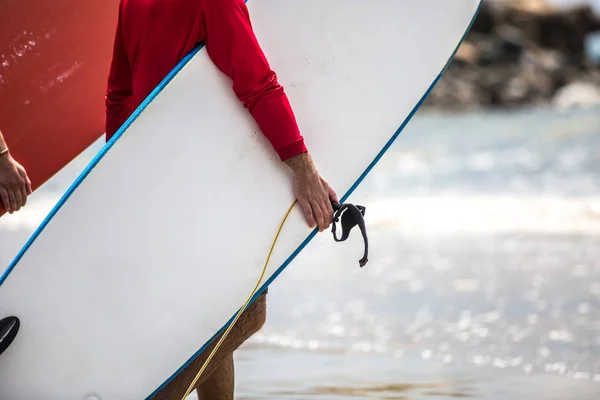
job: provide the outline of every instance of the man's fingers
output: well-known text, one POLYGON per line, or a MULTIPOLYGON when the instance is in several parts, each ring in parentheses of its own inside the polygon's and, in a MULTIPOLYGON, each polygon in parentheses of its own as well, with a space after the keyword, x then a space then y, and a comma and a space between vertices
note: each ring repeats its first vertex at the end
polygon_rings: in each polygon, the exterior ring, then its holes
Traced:
POLYGON ((327 201, 320 203, 320 209, 323 216, 323 220, 322 231, 326 230, 330 225, 332 219, 331 215, 328 210, 328 204, 330 207, 330 203, 329 205, 327 201))
POLYGON ((11 212, 9 197, 8 193, 6 189, 2 187, 0 187, 0 199, 4 208, 7 212, 11 212))
POLYGON ((323 231, 328 228, 331 222, 332 218, 332 208, 330 203, 325 195, 325 191, 323 194, 322 199, 317 203, 315 205, 319 210, 322 217, 322 221, 320 224, 320 231, 323 231))
POLYGON ((310 228, 314 228, 315 223, 312 210, 308 202, 304 200, 297 200, 300 205, 310 228))
POLYGON ((23 207, 26 205, 27 201, 27 196, 28 196, 26 183, 24 182, 23 182, 20 187, 21 194, 22 200, 22 205, 23 207))
POLYGON ((319 231, 323 231, 325 228, 325 217, 320 204, 319 202, 313 201, 311 205, 319 229, 319 231))
POLYGON ((297 198, 304 213, 309 226, 312 228, 316 225, 321 232, 328 228, 333 221, 334 210, 331 201, 339 202, 337 195, 328 183, 317 174, 301 175, 296 176, 295 189, 297 198))
POLYGON ((32 191, 31 182, 28 176, 26 174, 25 180, 26 178, 26 187, 27 195, 33 194, 32 193, 32 191))
MULTIPOLYGON (((21 171, 22 182, 22 186, 24 190, 25 196, 27 196, 32 193, 31 186, 31 182, 25 170, 23 168, 21 171)), ((26 198, 25 201, 26 203, 26 198)))
POLYGON ((326 199, 324 203, 327 211, 327 223, 328 225, 332 223, 333 219, 333 213, 334 215, 333 207, 329 198, 327 199, 326 199))
POLYGON ((339 204, 339 200, 337 194, 332 187, 328 185, 329 190, 328 191, 329 198, 335 202, 339 204))
POLYGON ((8 189, 8 197, 10 205, 10 211, 11 213, 17 210, 17 204, 15 195, 13 190, 12 189, 8 189))
POLYGON ((20 187, 19 186, 15 186, 14 188, 13 186, 12 193, 14 194, 15 200, 15 211, 19 211, 23 205, 23 199, 21 193, 20 187))
MULTIPOLYGON (((325 222, 323 229, 325 229, 329 227, 333 220, 333 207, 330 200, 334 200, 331 196, 333 192, 333 197, 336 197, 335 194, 329 185, 325 180, 322 180, 322 185, 321 199, 322 197, 321 204, 321 209, 323 213, 325 222)), ((338 198, 335 198, 336 203, 338 198)))

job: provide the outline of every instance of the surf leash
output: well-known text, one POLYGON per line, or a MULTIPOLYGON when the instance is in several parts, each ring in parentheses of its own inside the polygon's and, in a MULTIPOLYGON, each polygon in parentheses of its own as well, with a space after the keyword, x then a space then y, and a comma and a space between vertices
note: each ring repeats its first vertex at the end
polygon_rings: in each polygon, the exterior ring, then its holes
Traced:
POLYGON ((253 290, 247 299, 244 305, 240 309, 232 322, 223 334, 217 344, 208 357, 197 374, 195 378, 188 388, 182 399, 183 400, 193 391, 194 387, 204 372, 206 368, 225 339, 243 312, 247 307, 258 290, 266 272, 268 264, 282 229, 289 215, 296 204, 298 200, 295 200, 288 210, 280 225, 276 235, 273 241, 260 276, 253 290))
MULTIPOLYGON (((332 227, 332 232, 335 242, 345 241, 348 237, 352 228, 358 225, 363 237, 365 247, 363 257, 359 262, 361 268, 368 262, 368 240, 364 218, 365 211, 365 207, 348 203, 340 204, 332 201, 332 206, 334 211, 332 227), (336 223, 340 221, 342 228, 342 236, 338 239, 336 232, 336 223)), ((273 241, 259 278, 253 290, 247 299, 245 303, 240 309, 232 322, 223 334, 210 354, 202 366, 181 400, 185 400, 191 393, 194 389, 194 387, 204 372, 225 339, 241 315, 246 309, 259 288, 265 274, 274 249, 284 225, 293 208, 297 203, 296 199, 289 208, 280 225, 273 241)))

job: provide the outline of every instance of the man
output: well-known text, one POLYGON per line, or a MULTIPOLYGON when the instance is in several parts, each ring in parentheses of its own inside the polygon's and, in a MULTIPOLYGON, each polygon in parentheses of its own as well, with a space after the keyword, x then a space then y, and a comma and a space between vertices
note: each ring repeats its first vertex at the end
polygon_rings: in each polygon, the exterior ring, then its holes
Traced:
MULTIPOLYGON (((136 108, 177 64, 187 54, 200 42, 204 42, 208 53, 215 65, 232 80, 234 92, 254 118, 280 158, 292 170, 294 192, 310 227, 318 226, 319 231, 326 230, 332 221, 333 211, 330 200, 338 201, 336 194, 315 168, 299 130, 288 99, 266 59, 254 34, 244 0, 121 0, 106 98, 106 125, 107 141, 114 134, 136 108)), ((261 295, 242 315, 197 385, 199 399, 233 399, 234 376, 233 371, 233 351, 264 325, 266 310, 265 295, 261 295)), ((212 348, 210 347, 173 381, 158 394, 154 399, 180 399, 212 348)))
POLYGON ((5 210, 11 214, 21 209, 26 204, 27 196, 32 193, 31 182, 25 170, 11 155, 8 146, 0 130, 0 200, 5 210))

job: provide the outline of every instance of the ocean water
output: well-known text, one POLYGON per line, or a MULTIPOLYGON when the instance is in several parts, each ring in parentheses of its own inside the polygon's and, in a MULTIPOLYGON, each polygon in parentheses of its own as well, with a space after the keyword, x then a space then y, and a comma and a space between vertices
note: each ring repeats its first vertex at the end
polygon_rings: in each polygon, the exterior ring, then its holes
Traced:
MULTIPOLYGON (((458 398, 497 399, 600 399, 600 108, 559 111, 546 109, 452 115, 419 112, 349 201, 367 206, 366 218, 370 236, 370 262, 362 269, 357 265, 363 249, 358 232, 346 243, 334 243, 329 232, 319 234, 270 287, 267 325, 236 353, 236 390, 238 399, 447 399, 458 398)), ((0 265, 7 266, 32 231, 102 144, 98 143, 32 196, 24 212, 0 218, 0 265)))

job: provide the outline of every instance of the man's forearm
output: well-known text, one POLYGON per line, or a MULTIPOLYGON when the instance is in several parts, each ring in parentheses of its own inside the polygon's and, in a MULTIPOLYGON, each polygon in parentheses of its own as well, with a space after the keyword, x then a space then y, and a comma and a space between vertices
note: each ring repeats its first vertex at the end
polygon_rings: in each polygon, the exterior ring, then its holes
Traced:
POLYGON ((290 158, 285 161, 285 163, 292 171, 296 173, 301 172, 305 172, 314 169, 314 164, 312 158, 308 152, 304 152, 290 158))

